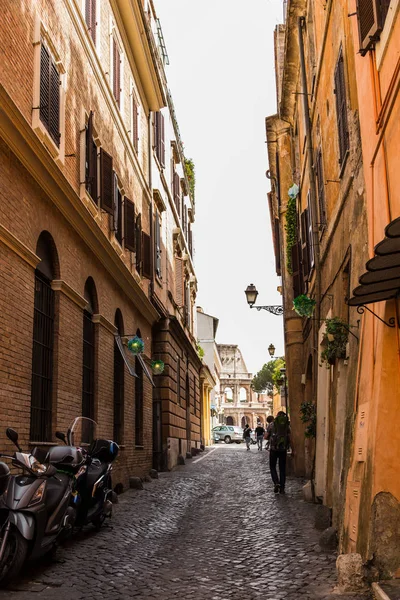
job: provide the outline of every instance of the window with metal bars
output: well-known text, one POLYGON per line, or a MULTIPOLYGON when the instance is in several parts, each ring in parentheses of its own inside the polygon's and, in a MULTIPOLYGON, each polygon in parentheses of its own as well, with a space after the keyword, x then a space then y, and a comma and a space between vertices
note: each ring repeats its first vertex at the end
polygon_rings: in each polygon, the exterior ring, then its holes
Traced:
POLYGON ((31 413, 30 432, 30 440, 35 441, 50 441, 52 436, 52 394, 53 372, 54 324, 54 292, 51 287, 50 281, 36 269, 35 276, 34 313, 33 336, 32 369, 31 413))
POLYGON ((334 77, 334 83, 335 87, 334 91, 336 98, 336 103, 337 123, 339 147, 339 164, 343 167, 349 148, 349 135, 347 109, 347 103, 344 62, 343 51, 341 47, 336 67, 334 77))
POLYGON ((85 309, 83 316, 83 374, 82 397, 82 416, 94 419, 94 407, 95 409, 94 396, 95 368, 95 326, 92 320, 92 314, 85 309))
POLYGON ((41 46, 40 71, 40 102, 39 113, 41 121, 49 133, 51 138, 58 147, 60 146, 60 76, 56 65, 47 48, 42 41, 41 46))
POLYGON ((135 378, 135 446, 143 446, 144 442, 143 435, 143 423, 144 419, 143 392, 143 369, 141 364, 138 358, 135 358, 135 371, 137 375, 137 378, 135 378))
MULTIPOLYGON (((124 361, 116 341, 114 341, 114 441, 119 444, 123 443, 123 426, 124 404, 124 361)), ((122 317, 118 310, 115 322, 119 335, 123 335, 122 317)))

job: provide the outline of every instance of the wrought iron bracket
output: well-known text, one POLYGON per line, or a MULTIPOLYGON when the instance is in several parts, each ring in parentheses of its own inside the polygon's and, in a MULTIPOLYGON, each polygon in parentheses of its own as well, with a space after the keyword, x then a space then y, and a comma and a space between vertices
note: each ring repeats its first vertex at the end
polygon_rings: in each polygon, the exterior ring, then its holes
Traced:
POLYGON ((395 317, 393 317, 389 318, 388 322, 387 322, 380 317, 365 305, 361 305, 357 307, 357 312, 360 314, 364 314, 365 310, 366 310, 376 317, 378 319, 387 326, 391 328, 395 328, 396 324, 396 322, 395 317))
POLYGON ((250 308, 254 308, 258 311, 262 310, 266 310, 271 313, 277 316, 283 315, 284 309, 283 311, 283 306, 278 305, 268 306, 259 306, 251 305, 250 308))

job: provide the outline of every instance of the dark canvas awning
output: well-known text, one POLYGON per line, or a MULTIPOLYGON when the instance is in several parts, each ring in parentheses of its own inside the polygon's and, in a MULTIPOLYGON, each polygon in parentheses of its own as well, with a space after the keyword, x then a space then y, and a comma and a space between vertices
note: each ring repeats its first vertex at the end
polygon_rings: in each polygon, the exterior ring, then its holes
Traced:
POLYGON ((367 271, 360 277, 359 281, 360 285, 353 290, 353 296, 348 303, 351 306, 359 306, 392 299, 400 296, 400 216, 389 224, 385 230, 385 238, 375 246, 375 256, 366 263, 367 271))

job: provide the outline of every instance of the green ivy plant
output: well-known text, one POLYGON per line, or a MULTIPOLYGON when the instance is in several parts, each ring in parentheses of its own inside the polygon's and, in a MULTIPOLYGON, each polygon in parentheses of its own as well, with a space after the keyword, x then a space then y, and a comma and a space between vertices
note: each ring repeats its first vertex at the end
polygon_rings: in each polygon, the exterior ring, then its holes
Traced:
POLYGON ((286 237, 286 264, 289 274, 292 275, 293 273, 293 268, 291 254, 291 250, 293 246, 297 243, 297 222, 296 201, 296 197, 290 196, 287 204, 286 221, 285 225, 286 237))
POLYGON ((203 359, 205 353, 203 348, 199 345, 201 344, 197 344, 197 353, 200 359, 203 359))
POLYGON ((346 358, 346 347, 348 342, 349 332, 347 323, 338 317, 334 317, 325 320, 326 328, 323 337, 324 348, 321 353, 321 362, 326 363, 326 367, 328 368, 335 363, 336 359, 346 358))
POLYGON ((185 172, 189 182, 189 188, 190 194, 194 201, 195 193, 195 169, 193 160, 185 158, 184 166, 185 168, 185 172))
POLYGON ((305 401, 301 403, 300 410, 300 418, 303 423, 307 424, 305 431, 305 438, 316 438, 316 408, 315 404, 309 401, 305 401))
POLYGON ((306 295, 302 294, 302 295, 296 297, 293 301, 293 308, 298 315, 304 317, 311 317, 314 311, 316 303, 315 299, 310 298, 306 295))

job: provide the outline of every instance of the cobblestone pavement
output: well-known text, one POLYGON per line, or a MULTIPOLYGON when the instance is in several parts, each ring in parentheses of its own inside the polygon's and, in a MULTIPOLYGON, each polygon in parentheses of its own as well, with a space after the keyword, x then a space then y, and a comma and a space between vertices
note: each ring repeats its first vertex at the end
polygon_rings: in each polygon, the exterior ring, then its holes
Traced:
POLYGON ((111 523, 97 533, 91 528, 76 535, 68 545, 58 550, 56 562, 29 566, 22 581, 11 590, 0 592, 0 600, 31 600, 36 596, 48 600, 90 600, 94 598, 111 600, 140 599, 222 600, 231 599, 297 600, 338 599, 342 596, 332 595, 335 582, 335 555, 321 553, 317 544, 319 534, 313 527, 315 507, 302 501, 300 481, 288 480, 286 495, 275 495, 268 475, 268 452, 246 451, 243 445, 217 447, 173 472, 160 475, 160 479, 145 484, 145 491, 129 491, 121 496, 111 523))

